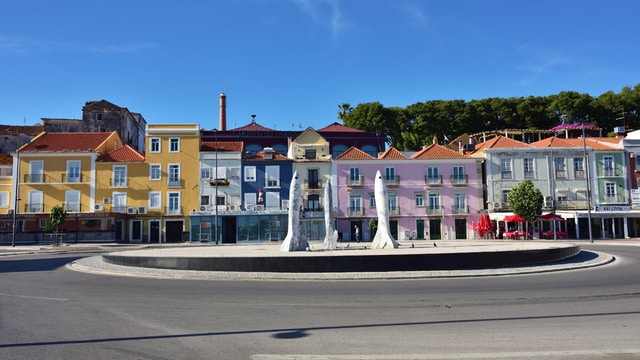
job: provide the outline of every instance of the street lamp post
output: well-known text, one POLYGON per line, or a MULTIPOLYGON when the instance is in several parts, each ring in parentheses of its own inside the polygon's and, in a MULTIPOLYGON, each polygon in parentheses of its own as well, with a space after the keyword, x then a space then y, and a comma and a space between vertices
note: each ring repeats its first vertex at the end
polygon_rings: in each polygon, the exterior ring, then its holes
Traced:
POLYGON ((16 243, 16 237, 17 217, 19 201, 19 191, 20 169, 20 143, 18 140, 18 146, 16 150, 16 165, 15 167, 16 171, 14 176, 15 180, 14 191, 14 203, 12 225, 12 247, 15 247, 16 243))
POLYGON ((585 162, 584 167, 586 173, 587 197, 588 222, 588 227, 589 239, 592 244, 593 242, 592 228, 591 205, 591 194, 590 185, 591 187, 590 180, 590 169, 586 145, 585 127, 585 123, 583 121, 582 126, 583 147, 584 157, 585 162))
POLYGON ((215 207, 215 220, 214 229, 215 243, 217 246, 219 241, 218 236, 218 152, 217 129, 213 129, 214 134, 215 152, 215 197, 214 201, 215 207))

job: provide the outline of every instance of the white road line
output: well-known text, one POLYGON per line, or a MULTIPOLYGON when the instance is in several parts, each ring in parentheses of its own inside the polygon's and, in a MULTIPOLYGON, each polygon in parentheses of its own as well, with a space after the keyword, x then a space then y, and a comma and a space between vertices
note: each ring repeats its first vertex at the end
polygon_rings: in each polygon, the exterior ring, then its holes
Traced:
POLYGON ((0 293, 0 296, 10 297, 23 298, 30 299, 43 300, 62 301, 67 301, 70 299, 60 298, 43 297, 35 296, 18 295, 12 294, 8 294, 0 293))

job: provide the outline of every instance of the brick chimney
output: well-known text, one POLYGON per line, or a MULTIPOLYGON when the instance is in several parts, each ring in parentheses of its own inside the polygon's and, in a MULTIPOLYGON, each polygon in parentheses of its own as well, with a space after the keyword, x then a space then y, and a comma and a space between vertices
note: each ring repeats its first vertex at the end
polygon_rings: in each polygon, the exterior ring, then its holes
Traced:
POLYGON ((222 92, 220 95, 220 104, 219 125, 219 131, 226 131, 226 95, 222 92))

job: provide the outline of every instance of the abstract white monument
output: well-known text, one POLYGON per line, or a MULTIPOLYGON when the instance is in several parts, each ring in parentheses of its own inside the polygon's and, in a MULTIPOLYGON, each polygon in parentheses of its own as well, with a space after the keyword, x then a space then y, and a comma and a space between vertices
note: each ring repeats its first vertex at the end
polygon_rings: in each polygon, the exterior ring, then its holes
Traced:
POLYGON ((326 186, 324 192, 324 199, 323 204, 324 208, 325 228, 325 238, 323 244, 323 248, 328 250, 332 250, 337 248, 338 231, 333 228, 332 214, 331 213, 333 208, 332 197, 332 192, 330 180, 326 180, 326 186))
POLYGON ((377 214, 378 214, 378 222, 376 234, 372 241, 372 248, 376 249, 391 248, 397 248, 398 244, 391 234, 389 226, 388 199, 387 191, 385 181, 380 172, 381 171, 377 171, 374 184, 374 191, 377 214))
POLYGON ((306 251, 309 247, 307 239, 301 236, 300 225, 301 193, 300 182, 297 171, 295 171, 290 185, 289 203, 288 222, 288 232, 281 246, 281 251, 306 251))

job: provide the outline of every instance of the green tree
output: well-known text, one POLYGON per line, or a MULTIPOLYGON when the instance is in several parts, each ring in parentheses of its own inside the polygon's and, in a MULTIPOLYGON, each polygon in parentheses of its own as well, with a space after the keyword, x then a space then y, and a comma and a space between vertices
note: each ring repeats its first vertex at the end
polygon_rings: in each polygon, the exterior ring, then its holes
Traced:
POLYGON ((536 188, 531 180, 527 179, 520 183, 509 192, 508 197, 509 204, 513 212, 522 218, 526 220, 525 233, 529 234, 528 225, 533 222, 542 214, 542 209, 544 201, 543 195, 540 190, 536 188))
POLYGON ((342 121, 344 123, 345 120, 347 116, 353 109, 349 103, 343 103, 338 105, 339 110, 338 113, 338 119, 342 121))
POLYGON ((63 225, 67 216, 67 212, 62 206, 54 205, 50 213, 50 220, 47 224, 46 231, 54 231, 54 229, 56 233, 59 231, 59 226, 63 225))

